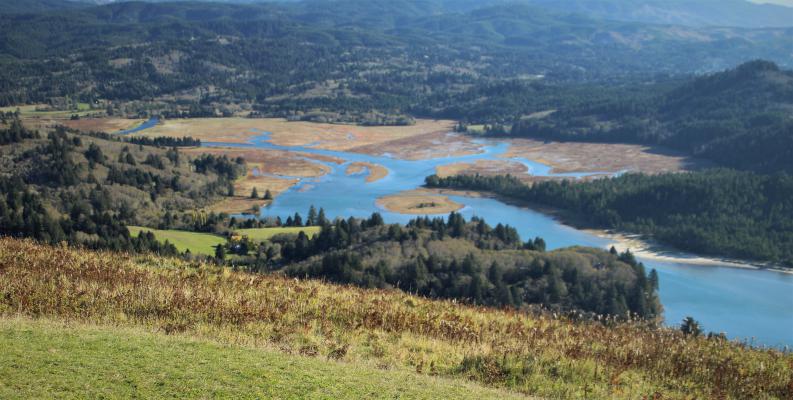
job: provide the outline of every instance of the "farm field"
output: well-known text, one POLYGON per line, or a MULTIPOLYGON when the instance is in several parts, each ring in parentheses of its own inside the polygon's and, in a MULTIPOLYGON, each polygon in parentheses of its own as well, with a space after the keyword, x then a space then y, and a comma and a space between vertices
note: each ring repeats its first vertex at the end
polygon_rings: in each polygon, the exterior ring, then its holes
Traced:
POLYGON ((135 127, 144 121, 143 119, 135 119, 104 117, 105 111, 100 109, 91 109, 88 103, 79 103, 77 109, 69 110, 53 110, 48 106, 43 104, 35 105, 25 105, 5 107, 0 107, 0 112, 12 112, 19 110, 21 119, 28 128, 40 130, 50 128, 56 125, 63 125, 85 131, 102 131, 110 133, 135 127), (73 115, 82 117, 78 120, 70 120, 73 115))
POLYGON ((167 241, 174 245, 180 252, 184 252, 188 250, 193 254, 210 255, 214 255, 215 246, 226 243, 226 239, 216 235, 204 233, 193 232, 173 230, 160 230, 142 227, 130 226, 128 228, 132 236, 138 236, 141 232, 145 232, 149 231, 153 233, 158 241, 163 242, 167 241))
POLYGON ((516 394, 462 382, 424 376, 402 370, 385 371, 326 359, 284 354, 273 349, 232 346, 182 335, 173 336, 132 328, 115 328, 19 318, 0 318, 0 345, 4 350, 0 356, 0 399, 56 398, 206 398, 208 394, 215 398, 456 398, 471 396, 478 398, 520 398, 516 394))
POLYGON ((243 229, 235 230, 234 233, 247 237, 254 241, 266 241, 275 236, 281 234, 297 234, 302 231, 309 237, 313 236, 315 234, 319 233, 321 227, 274 227, 272 228, 265 228, 243 229))

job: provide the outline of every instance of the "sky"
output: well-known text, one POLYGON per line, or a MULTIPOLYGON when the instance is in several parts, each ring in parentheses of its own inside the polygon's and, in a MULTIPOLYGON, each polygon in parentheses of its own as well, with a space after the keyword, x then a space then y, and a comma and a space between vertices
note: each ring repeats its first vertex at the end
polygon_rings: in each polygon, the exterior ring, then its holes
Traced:
POLYGON ((769 3, 776 4, 793 7, 793 0, 749 0, 756 3, 769 3))

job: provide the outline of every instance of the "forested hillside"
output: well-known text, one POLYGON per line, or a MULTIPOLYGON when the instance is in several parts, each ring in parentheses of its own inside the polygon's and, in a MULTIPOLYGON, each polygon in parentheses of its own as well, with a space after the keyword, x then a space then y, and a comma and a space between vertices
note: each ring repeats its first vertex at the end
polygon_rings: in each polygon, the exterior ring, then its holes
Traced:
MULTIPOLYGON (((751 58, 766 58, 791 66, 793 59, 787 50, 793 45, 793 37, 782 30, 762 29, 673 27, 593 19, 582 15, 559 14, 527 5, 485 5, 451 7, 449 2, 403 0, 395 1, 352 1, 240 4, 198 3, 126 3, 25 15, 6 15, 0 22, 0 105, 52 103, 68 98, 90 103, 99 100, 129 103, 133 113, 165 112, 190 116, 228 115, 241 111, 316 120, 384 123, 376 117, 363 117, 365 113, 395 117, 404 124, 407 115, 465 118, 470 110, 499 109, 505 104, 496 97, 480 97, 468 104, 443 104, 446 98, 472 96, 486 88, 506 84, 546 93, 566 90, 559 83, 606 82, 628 79, 654 79, 659 76, 723 69, 751 58)), ((552 98, 539 101, 513 103, 508 117, 538 111, 539 104, 558 108, 564 103, 552 98)), ((485 115, 481 119, 492 121, 499 116, 485 115)))
POLYGON ((770 27, 793 27, 793 8, 773 4, 740 0, 575 0, 525 0, 532 4, 559 11, 578 13, 605 19, 662 24, 694 26, 726 26, 755 28, 770 27))
POLYGON ((623 316, 628 313, 650 320, 660 315, 661 307, 657 296, 658 276, 654 270, 649 273, 628 253, 618 255, 595 249, 575 248, 545 253, 545 243, 540 237, 523 243, 514 228, 500 224, 493 228, 480 218, 467 222, 460 215, 453 213, 446 219, 417 218, 406 225, 383 225, 379 214, 367 220, 338 220, 332 224, 328 223, 316 237, 310 238, 302 234, 284 241, 275 240, 259 249, 258 254, 250 263, 260 269, 278 269, 290 276, 320 278, 328 281, 372 288, 399 288, 407 292, 434 298, 456 299, 483 305, 523 308, 533 305, 564 311, 582 311, 599 315, 623 316), (280 259, 266 256, 272 245, 281 249, 280 259))
POLYGON ((660 144, 713 160, 723 165, 769 173, 781 171, 793 172, 793 72, 780 69, 777 65, 764 61, 753 61, 727 71, 693 79, 668 89, 650 88, 645 92, 636 91, 607 99, 599 99, 562 108, 544 119, 524 119, 517 121, 508 134, 512 136, 562 140, 620 142, 660 144))
MULTIPOLYGON (((651 320, 660 315, 661 308, 657 298, 658 278, 654 271, 649 274, 628 253, 620 256, 591 248, 544 254, 545 242, 539 238, 523 243, 514 228, 500 224, 493 228, 480 219, 469 223, 455 213, 447 219, 418 219, 405 226, 384 224, 378 213, 363 222, 352 218, 330 221, 312 208, 304 223, 322 228, 314 238, 303 233, 279 236, 267 241, 233 240, 218 247, 214 261, 261 272, 281 271, 292 276, 307 276, 367 287, 396 288, 430 297, 448 298, 480 304, 521 308, 532 305, 620 316, 631 314, 651 320)), ((227 194, 235 178, 246 170, 243 161, 207 155, 191 159, 179 153, 178 147, 162 148, 152 144, 195 144, 191 139, 121 138, 104 134, 82 134, 59 127, 46 134, 24 128, 14 116, 6 116, 8 125, 0 131, 0 235, 27 237, 54 244, 63 242, 95 248, 147 252, 195 258, 193 254, 180 254, 173 245, 157 240, 151 233, 131 237, 126 225, 144 225, 209 232, 229 237, 232 228, 263 226, 266 222, 254 220, 238 222, 227 215, 201 212, 203 208, 227 194)), ((287 226, 303 226, 303 220, 298 213, 286 221, 287 226)))
POLYGON ((245 168, 243 161, 210 156, 193 159, 181 154, 177 147, 158 147, 153 144, 176 145, 194 141, 169 139, 153 140, 113 137, 102 134, 80 134, 62 127, 45 132, 27 130, 14 116, 2 115, 6 124, 0 124, 0 234, 19 237, 30 237, 49 243, 69 242, 76 245, 127 250, 154 251, 166 254, 175 254, 175 248, 166 244, 159 244, 150 237, 130 238, 125 224, 158 224, 163 213, 176 210, 194 210, 211 203, 227 193, 230 184, 245 168))
MULTIPOLYGON (((695 26, 723 26, 753 28, 793 26, 793 9, 772 4, 754 2, 746 0, 672 0, 493 0, 437 0, 423 3, 429 13, 450 12, 466 12, 478 8, 495 5, 512 4, 526 4, 557 12, 581 14, 600 19, 674 25, 695 26)), ((245 4, 271 2, 295 2, 299 0, 213 0, 220 3, 236 3, 245 4)), ((88 4, 105 4, 124 1, 122 0, 72 0, 88 4)), ((312 0, 318 9, 334 0, 312 0)), ((186 0, 143 0, 152 3, 186 0)), ((46 0, 54 3, 62 0, 46 0)))
POLYGON ((793 177, 783 174, 765 175, 727 170, 712 170, 704 172, 650 176, 634 174, 588 182, 542 182, 529 186, 510 176, 485 177, 481 176, 427 177, 427 186, 489 191, 511 198, 564 210, 571 216, 599 228, 615 229, 642 234, 680 249, 703 254, 769 261, 793 267, 793 177))

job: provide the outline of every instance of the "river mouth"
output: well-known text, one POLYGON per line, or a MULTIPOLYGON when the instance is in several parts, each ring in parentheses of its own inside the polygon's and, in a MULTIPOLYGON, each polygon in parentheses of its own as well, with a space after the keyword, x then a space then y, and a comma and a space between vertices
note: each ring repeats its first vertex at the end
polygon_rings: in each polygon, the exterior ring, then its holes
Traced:
MULTIPOLYGON (((322 207, 328 217, 368 217, 374 212, 380 212, 387 223, 405 223, 416 217, 415 213, 392 212, 378 205, 378 199, 418 189, 423 185, 425 177, 436 173, 438 167, 461 163, 474 163, 484 160, 508 160, 522 164, 535 177, 555 176, 576 179, 606 174, 613 175, 623 171, 605 171, 553 173, 554 169, 544 163, 509 154, 510 142, 497 140, 475 140, 479 150, 476 154, 451 155, 409 161, 388 153, 374 154, 323 149, 316 145, 294 146, 273 144, 269 132, 258 131, 247 143, 213 143, 204 139, 203 146, 276 150, 311 155, 311 161, 322 165, 328 172, 319 177, 297 178, 300 182, 278 195, 271 204, 260 209, 259 217, 289 217, 296 212, 305 213, 311 206, 322 207), (386 176, 367 182, 367 174, 347 172, 355 163, 381 166, 389 172, 386 176)), ((700 321, 706 331, 723 332, 729 337, 758 346, 778 347, 793 346, 793 275, 767 270, 748 270, 717 263, 706 266, 681 260, 660 260, 639 255, 638 259, 649 268, 656 268, 660 277, 660 297, 665 309, 664 314, 667 326, 676 326, 688 315, 700 321)), ((482 217, 491 224, 504 223, 516 228, 524 240, 538 236, 544 238, 550 250, 578 245, 605 248, 614 242, 609 238, 565 225, 550 215, 531 209, 509 204, 487 196, 475 197, 449 193, 450 200, 463 206, 459 211, 465 218, 482 217)))

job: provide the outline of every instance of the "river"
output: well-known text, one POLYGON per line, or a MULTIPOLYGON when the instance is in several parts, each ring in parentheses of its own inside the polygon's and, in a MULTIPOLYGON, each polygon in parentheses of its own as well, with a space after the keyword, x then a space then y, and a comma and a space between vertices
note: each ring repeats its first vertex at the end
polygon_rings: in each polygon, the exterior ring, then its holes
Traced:
MULTIPOLYGON (((664 315, 667 324, 674 327, 686 316, 692 316, 700 322, 706 331, 723 332, 730 338, 746 341, 754 345, 777 347, 793 346, 793 275, 773 271, 741 269, 722 265, 706 266, 683 262, 670 262, 638 257, 649 268, 656 268, 660 277, 660 297, 665 310, 664 315)), ((509 143, 496 141, 481 142, 484 151, 480 154, 413 161, 396 159, 387 155, 377 156, 356 153, 324 150, 311 147, 292 147, 275 145, 269 142, 268 134, 263 132, 248 145, 210 143, 204 146, 237 146, 294 151, 337 157, 347 161, 341 165, 324 162, 332 171, 321 178, 303 179, 300 184, 277 197, 271 206, 261 209, 261 216, 279 216, 283 218, 298 212, 303 216, 311 205, 323 208, 329 218, 354 216, 365 217, 374 212, 380 212, 388 223, 404 223, 415 217, 386 211, 377 206, 376 201, 379 197, 417 188, 422 185, 426 176, 434 174, 437 166, 481 159, 496 159, 507 150, 509 143), (382 165, 389 170, 389 176, 376 182, 366 183, 364 174, 346 175, 346 166, 352 162, 367 162, 382 165)), ((460 211, 467 219, 475 215, 483 218, 490 224, 504 223, 516 227, 524 240, 538 236, 544 238, 550 249, 579 245, 605 248, 610 243, 608 239, 564 225, 552 217, 536 211, 507 204, 492 198, 449 197, 466 207, 460 211)), ((534 176, 561 176, 552 174, 549 167, 528 159, 512 158, 527 166, 534 176)), ((571 179, 600 172, 594 172, 587 174, 562 174, 571 179)))

